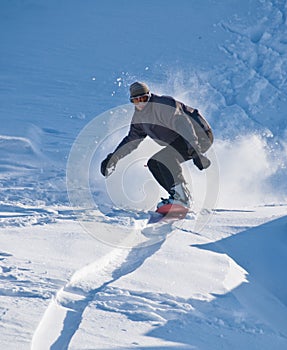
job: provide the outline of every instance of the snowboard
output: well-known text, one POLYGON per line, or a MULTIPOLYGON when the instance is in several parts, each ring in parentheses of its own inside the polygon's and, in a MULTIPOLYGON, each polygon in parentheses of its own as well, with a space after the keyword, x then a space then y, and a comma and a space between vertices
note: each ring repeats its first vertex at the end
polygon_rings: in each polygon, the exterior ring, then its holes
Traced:
POLYGON ((152 213, 148 222, 148 224, 156 223, 162 221, 176 220, 180 220, 185 218, 189 210, 189 208, 187 208, 181 205, 177 204, 173 204, 169 203, 164 205, 157 209, 154 213, 152 213))

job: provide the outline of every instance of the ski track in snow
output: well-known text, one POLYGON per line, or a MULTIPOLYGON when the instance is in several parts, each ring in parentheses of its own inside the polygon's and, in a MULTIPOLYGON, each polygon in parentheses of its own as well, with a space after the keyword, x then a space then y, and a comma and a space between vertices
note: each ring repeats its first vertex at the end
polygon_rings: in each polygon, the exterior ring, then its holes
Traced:
MULTIPOLYGON (((33 336, 32 345, 32 350, 44 349, 59 350, 68 349, 70 342, 80 326, 84 312, 89 304, 102 295, 109 287, 109 285, 122 277, 134 271, 142 265, 146 259, 152 256, 161 246, 165 240, 166 236, 172 231, 172 227, 171 223, 163 223, 157 226, 147 227, 141 231, 146 236, 152 235, 156 237, 158 242, 147 246, 136 246, 130 249, 118 248, 114 248, 106 256, 75 272, 70 281, 62 288, 58 292, 51 302, 33 336)), ((113 224, 116 235, 119 228, 113 224)))

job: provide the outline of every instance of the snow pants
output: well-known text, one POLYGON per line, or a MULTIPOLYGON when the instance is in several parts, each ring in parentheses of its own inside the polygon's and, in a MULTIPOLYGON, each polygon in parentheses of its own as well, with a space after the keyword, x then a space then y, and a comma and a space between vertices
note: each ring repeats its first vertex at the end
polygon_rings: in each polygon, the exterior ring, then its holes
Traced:
POLYGON ((169 193, 172 187, 180 183, 185 183, 185 180, 183 176, 181 164, 186 161, 192 159, 192 156, 189 155, 187 146, 183 139, 179 137, 169 145, 168 145, 157 153, 155 154, 148 160, 147 165, 152 174, 158 183, 169 193))

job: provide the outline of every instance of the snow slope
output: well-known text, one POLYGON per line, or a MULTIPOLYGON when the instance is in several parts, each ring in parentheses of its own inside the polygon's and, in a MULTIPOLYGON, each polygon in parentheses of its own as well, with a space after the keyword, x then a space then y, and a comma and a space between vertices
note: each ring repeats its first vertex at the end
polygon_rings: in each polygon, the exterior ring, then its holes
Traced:
POLYGON ((1 43, 0 48, 0 301, 0 344, 3 349, 63 350, 98 349, 285 349, 287 345, 287 292, 285 283, 286 250, 286 158, 287 68, 286 23, 287 4, 285 0, 197 0, 131 2, 127 0, 86 1, 72 0, 0 0, 1 43), (155 93, 171 95, 201 110, 213 127, 216 140, 208 155, 213 161, 212 167, 204 174, 188 164, 185 168, 195 200, 196 215, 190 215, 183 221, 147 227, 147 212, 162 193, 143 166, 154 146, 147 142, 120 166, 116 175, 105 183, 98 170, 100 162, 126 132, 133 108, 128 104, 128 85, 135 80, 145 80, 155 93), (111 203, 128 206, 137 202, 139 211, 110 210, 111 203))
MULTIPOLYGON (((100 242, 87 235, 72 221, 59 217, 55 223, 20 228, 10 227, 1 235, 2 280, 6 282, 2 289, 1 344, 7 349, 16 347, 22 349, 34 349, 110 349, 114 348, 187 349, 230 349, 254 348, 268 349, 272 346, 277 349, 284 349, 286 345, 286 291, 282 269, 286 262, 286 215, 286 206, 265 207, 259 208, 215 211, 213 221, 199 233, 192 230, 191 218, 173 225, 167 224, 153 232, 143 230, 146 238, 149 234, 153 239, 157 234, 157 243, 150 245, 143 245, 125 249, 110 246, 100 242)), ((98 223, 98 228, 117 235, 124 226, 106 225, 98 223)))

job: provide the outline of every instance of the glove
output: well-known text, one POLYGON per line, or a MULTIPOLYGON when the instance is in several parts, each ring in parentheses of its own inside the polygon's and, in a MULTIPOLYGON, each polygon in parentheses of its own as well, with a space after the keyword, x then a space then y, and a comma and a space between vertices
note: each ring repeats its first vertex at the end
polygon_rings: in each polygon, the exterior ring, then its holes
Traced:
POLYGON ((118 159, 117 157, 113 156, 113 153, 110 153, 106 158, 106 159, 102 161, 100 170, 103 176, 107 177, 110 176, 115 169, 118 159))
POLYGON ((200 154, 201 155, 196 155, 193 159, 194 164, 198 167, 199 170, 207 169, 210 165, 211 164, 210 160, 206 157, 204 155, 200 154))

